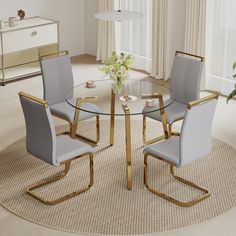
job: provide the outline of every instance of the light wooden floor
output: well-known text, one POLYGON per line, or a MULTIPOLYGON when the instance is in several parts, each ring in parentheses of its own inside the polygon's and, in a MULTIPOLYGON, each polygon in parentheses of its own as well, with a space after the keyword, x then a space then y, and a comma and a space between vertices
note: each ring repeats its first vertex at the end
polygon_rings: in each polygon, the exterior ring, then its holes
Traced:
MULTIPOLYGON (((37 96, 42 96, 42 83, 40 77, 35 77, 30 79, 24 80, 9 84, 5 87, 0 87, 0 150, 17 140, 25 136, 25 130, 24 121, 17 93, 22 90, 37 96)), ((236 208, 235 208, 225 214, 200 225, 192 226, 192 227, 158 235, 179 236, 197 236, 195 235, 208 236, 235 236, 236 234, 236 208)), ((74 235, 74 234, 53 230, 31 223, 20 218, 0 207, 0 236, 44 236, 48 235, 53 236, 59 236, 74 235)), ((236 148, 236 101, 233 101, 226 105, 225 98, 220 98, 215 117, 213 128, 213 135, 233 146, 236 148)), ((98 70, 99 66, 95 61, 93 57, 87 56, 81 56, 81 57, 73 59, 73 68, 75 83, 78 83, 92 79, 99 79, 103 78, 103 73, 98 70)), ((146 74, 137 71, 133 71, 130 77, 140 79, 146 77, 146 74)), ((56 122, 59 123, 58 119, 56 122)))

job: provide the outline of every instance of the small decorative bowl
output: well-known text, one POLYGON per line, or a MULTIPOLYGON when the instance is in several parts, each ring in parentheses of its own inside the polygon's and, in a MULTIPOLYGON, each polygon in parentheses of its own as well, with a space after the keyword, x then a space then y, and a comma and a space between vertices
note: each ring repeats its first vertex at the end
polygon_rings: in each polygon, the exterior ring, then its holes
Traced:
POLYGON ((89 88, 95 88, 96 86, 94 81, 92 80, 90 80, 86 82, 86 87, 89 88))

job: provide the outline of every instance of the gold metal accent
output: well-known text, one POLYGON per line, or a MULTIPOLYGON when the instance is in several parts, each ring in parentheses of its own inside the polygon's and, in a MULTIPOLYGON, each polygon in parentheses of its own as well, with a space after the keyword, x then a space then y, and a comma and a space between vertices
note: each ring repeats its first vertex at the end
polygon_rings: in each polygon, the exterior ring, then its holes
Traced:
POLYGON ((21 91, 20 93, 19 91, 19 96, 21 97, 25 97, 44 106, 46 108, 48 108, 48 103, 47 101, 36 97, 21 91))
POLYGON ((61 54, 69 55, 69 54, 68 50, 63 50, 65 51, 59 51, 55 53, 51 53, 46 55, 40 56, 39 60, 40 58, 40 61, 44 60, 44 58, 53 56, 57 55, 58 56, 61 54))
POLYGON ((97 97, 96 96, 94 97, 83 97, 77 98, 77 101, 75 111, 74 120, 72 124, 70 122, 66 117, 56 114, 52 114, 52 115, 69 123, 70 129, 69 133, 68 131, 56 134, 67 134, 71 136, 74 140, 77 137, 96 145, 100 140, 100 126, 99 115, 96 116, 96 138, 97 139, 93 140, 87 137, 77 134, 77 128, 79 120, 80 107, 81 103, 86 102, 93 102, 97 101, 97 97))
POLYGON ((160 136, 160 137, 155 138, 151 140, 148 140, 147 142, 147 124, 146 120, 147 118, 144 114, 143 116, 143 143, 146 145, 152 144, 153 143, 158 142, 165 139, 165 135, 160 136))
POLYGON ((150 94, 144 94, 140 97, 142 97, 142 99, 157 99, 159 100, 159 104, 161 117, 163 127, 164 135, 165 136, 161 136, 154 139, 150 140, 147 141, 147 137, 146 132, 147 123, 146 121, 147 117, 144 113, 143 118, 143 143, 146 145, 152 144, 152 143, 160 141, 164 139, 168 139, 170 137, 171 133, 170 134, 167 126, 166 115, 165 111, 164 106, 163 96, 158 94, 148 95, 150 94))
POLYGON ((163 96, 160 96, 159 99, 159 105, 161 109, 160 110, 162 123, 165 137, 165 139, 168 139, 169 138, 169 134, 167 126, 166 114, 165 112, 164 105, 163 96))
POLYGON ((173 122, 170 124, 169 125, 169 132, 170 136, 180 136, 180 132, 173 132, 172 130, 173 124, 184 119, 185 118, 181 118, 177 119, 173 122))
POLYGON ((75 111, 73 124, 70 124, 70 133, 72 138, 74 139, 77 137, 81 138, 89 142, 96 144, 99 142, 100 138, 100 131, 99 116, 96 116, 96 140, 93 140, 84 136, 80 135, 76 133, 79 120, 79 116, 81 104, 85 102, 95 102, 97 101, 97 97, 96 96, 94 97, 81 97, 77 98, 76 104, 76 108, 75 111))
POLYGON ((110 146, 113 146, 114 144, 114 134, 115 118, 115 94, 112 88, 111 91, 111 108, 110 123, 110 146))
POLYGON ((192 54, 180 51, 176 51, 175 55, 178 56, 176 55, 181 54, 193 57, 198 58, 202 61, 200 62, 204 62, 205 61, 204 57, 192 54))
POLYGON ((190 207, 205 199, 209 197, 211 193, 210 192, 209 190, 192 182, 176 175, 174 170, 175 168, 173 164, 173 163, 166 161, 165 162, 169 164, 170 164, 170 172, 173 178, 185 184, 203 192, 205 194, 189 202, 182 202, 176 199, 175 199, 168 195, 157 190, 156 190, 148 185, 148 157, 151 156, 162 161, 164 161, 158 157, 155 157, 147 153, 146 153, 144 157, 144 185, 146 189, 156 195, 173 203, 179 206, 184 207, 190 207))
POLYGON ((126 140, 126 161, 127 185, 127 189, 130 190, 132 189, 132 168, 131 151, 131 134, 130 117, 130 111, 127 105, 126 104, 124 105, 123 103, 122 107, 125 113, 125 122, 126 140))
POLYGON ((141 99, 160 99, 162 96, 163 95, 155 94, 142 94, 141 97, 141 99))
POLYGON ((63 172, 58 175, 51 177, 47 179, 43 180, 36 184, 31 186, 26 189, 27 194, 38 200, 44 204, 49 205, 55 205, 60 203, 71 198, 76 196, 89 190, 92 186, 94 182, 94 178, 93 161, 93 154, 91 153, 87 153, 83 155, 82 155, 67 161, 63 163, 60 163, 63 165, 64 163, 65 168, 63 172), (39 196, 32 191, 43 186, 45 186, 49 184, 59 180, 65 177, 68 173, 70 169, 71 163, 73 160, 87 155, 89 155, 90 163, 90 178, 89 185, 86 187, 82 189, 68 194, 64 196, 54 200, 47 200, 39 196))
POLYGON ((220 94, 214 94, 207 96, 191 102, 187 104, 187 108, 190 109, 195 106, 199 104, 205 103, 206 102, 212 99, 218 99, 219 95, 220 94))

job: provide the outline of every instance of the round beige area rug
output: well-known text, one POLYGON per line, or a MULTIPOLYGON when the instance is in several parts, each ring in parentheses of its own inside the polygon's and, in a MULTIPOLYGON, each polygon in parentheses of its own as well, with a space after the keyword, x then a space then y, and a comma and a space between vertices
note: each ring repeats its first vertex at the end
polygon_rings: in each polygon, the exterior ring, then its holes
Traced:
MULTIPOLYGON (((114 234, 118 235, 143 234, 162 232, 198 224, 217 216, 236 206, 236 150, 221 141, 213 139, 212 155, 183 168, 177 170, 178 174, 210 189, 212 193, 210 198, 190 208, 181 208, 160 198, 145 190, 143 184, 142 125, 141 121, 132 121, 132 141, 133 187, 131 191, 126 190, 125 147, 124 120, 117 120, 115 126, 115 143, 114 147, 109 147, 109 121, 101 121, 101 141, 95 149, 95 157, 94 161, 95 175, 94 187, 88 192, 55 206, 45 206, 25 193, 25 188, 45 178, 60 172, 61 168, 51 166, 28 154, 25 149, 25 138, 2 150, 0 156, 0 204, 20 217, 45 226, 72 232, 94 234, 114 234)), ((151 185, 181 200, 190 200, 201 193, 174 181, 169 174, 168 165, 156 160, 150 160, 149 171, 151 185)), ((36 192, 50 199, 58 197, 65 193, 76 190, 88 182, 88 158, 83 158, 74 162, 68 177, 58 182, 42 188, 36 192)), ((79 130, 81 134, 94 135, 94 121, 80 123, 79 130)), ((160 124, 156 123, 149 123, 149 133, 153 136, 162 130, 160 124)))

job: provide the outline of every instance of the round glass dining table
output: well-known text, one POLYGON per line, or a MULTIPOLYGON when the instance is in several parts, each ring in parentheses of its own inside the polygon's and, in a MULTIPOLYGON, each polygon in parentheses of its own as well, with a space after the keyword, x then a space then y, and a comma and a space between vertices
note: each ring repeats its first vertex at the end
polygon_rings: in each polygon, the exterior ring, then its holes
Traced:
MULTIPOLYGON (((154 80, 149 79, 141 80, 129 79, 124 82, 122 90, 119 94, 115 88, 113 81, 108 79, 94 81, 94 83, 88 87, 86 82, 75 86, 68 91, 65 98, 68 104, 74 108, 76 112, 82 111, 94 114, 98 116, 109 116, 110 120, 110 145, 114 145, 114 137, 115 117, 124 117, 125 122, 126 144, 126 158, 127 188, 128 190, 132 189, 132 170, 131 139, 132 141, 131 132, 131 117, 141 115, 146 118, 147 113, 160 112, 164 133, 164 138, 168 138, 169 133, 168 132, 166 121, 165 109, 173 103, 171 92, 166 86, 161 85, 154 80), (82 106, 83 103, 87 103, 92 102, 99 106, 99 110, 94 110, 94 106, 82 106)), ((144 130, 147 127, 143 127, 144 130)))

